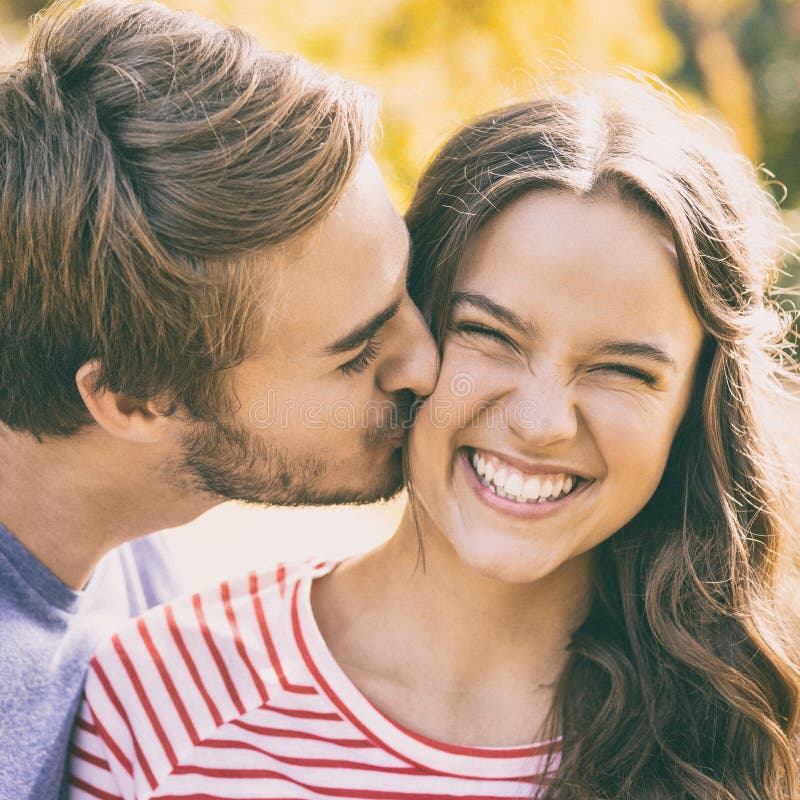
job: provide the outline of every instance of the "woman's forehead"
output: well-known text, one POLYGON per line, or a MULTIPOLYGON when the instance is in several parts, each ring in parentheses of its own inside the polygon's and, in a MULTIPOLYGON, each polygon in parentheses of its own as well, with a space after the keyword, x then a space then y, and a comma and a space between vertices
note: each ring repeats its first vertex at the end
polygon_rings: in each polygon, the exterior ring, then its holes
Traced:
POLYGON ((584 198, 562 192, 544 191, 522 197, 483 226, 467 244, 455 281, 455 292, 481 293, 535 327, 551 324, 577 330, 597 328, 624 331, 632 329, 657 336, 697 322, 682 283, 672 238, 666 225, 648 215, 633 210, 618 200, 607 198, 584 198))

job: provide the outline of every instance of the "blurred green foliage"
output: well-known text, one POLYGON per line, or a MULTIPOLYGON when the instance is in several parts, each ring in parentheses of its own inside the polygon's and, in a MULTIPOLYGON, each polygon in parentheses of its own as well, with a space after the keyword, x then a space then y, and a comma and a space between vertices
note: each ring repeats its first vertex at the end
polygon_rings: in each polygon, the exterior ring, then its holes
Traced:
MULTIPOLYGON (((800 207, 800 0, 369 0, 176 0, 167 0, 168 4, 248 28, 273 48, 303 53, 307 58, 375 87, 383 97, 383 134, 377 151, 396 199, 401 206, 408 200, 421 167, 441 140, 465 118, 524 93, 555 64, 571 63, 591 69, 608 69, 623 63, 662 76, 699 107, 720 117, 732 128, 746 154, 775 174, 786 186, 785 209, 800 207)), ((37 11, 38 0, 0 0, 0 29, 37 11)))
MULTIPOLYGON (((786 185, 788 207, 800 206, 800 72, 800 3, 786 0, 765 0, 733 3, 719 11, 714 9, 714 4, 688 3, 683 0, 666 0, 663 4, 665 22, 681 42, 685 56, 680 66, 666 77, 677 85, 689 86, 709 96, 712 103, 716 101, 724 113, 728 104, 735 101, 735 86, 732 81, 722 87, 720 93, 731 95, 718 97, 712 88, 717 77, 709 72, 716 70, 723 82, 726 78, 726 64, 711 59, 714 46, 707 43, 715 37, 725 37, 743 67, 743 78, 750 86, 741 86, 739 92, 751 98, 756 139, 749 146, 751 157, 761 161, 786 185), (704 57, 704 48, 711 51, 704 57)), ((734 114, 731 121, 735 128, 739 121, 734 114)))
POLYGON ((376 87, 383 96, 384 133, 379 153, 399 203, 407 201, 419 170, 440 141, 463 119, 529 91, 533 83, 554 64, 569 62, 592 69, 608 69, 622 63, 657 74, 679 89, 691 102, 720 117, 732 128, 747 155, 774 173, 787 187, 786 208, 800 206, 800 128, 800 3, 795 0, 432 0, 374 0, 367 4, 345 0, 300 0, 265 3, 260 0, 171 0, 176 4, 248 27, 273 47, 300 52, 311 59, 376 87))

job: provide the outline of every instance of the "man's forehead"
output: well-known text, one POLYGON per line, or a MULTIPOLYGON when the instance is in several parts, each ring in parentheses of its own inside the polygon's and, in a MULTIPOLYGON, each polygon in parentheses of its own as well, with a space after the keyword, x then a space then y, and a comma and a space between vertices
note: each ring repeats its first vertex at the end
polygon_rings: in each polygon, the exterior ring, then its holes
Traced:
POLYGON ((326 248, 320 246, 313 264, 305 259, 287 257, 280 272, 280 279, 274 283, 274 295, 264 309, 268 312, 270 340, 310 352, 317 352, 327 348, 381 314, 392 304, 402 299, 405 288, 409 249, 406 228, 400 220, 400 234, 393 246, 393 252, 357 253, 333 252, 326 258, 326 248))
POLYGON ((349 205, 357 204, 366 199, 369 206, 379 202, 383 211, 392 213, 399 217, 398 213, 388 194, 383 176, 379 166, 371 154, 367 153, 362 159, 351 180, 346 187, 340 199, 333 209, 332 216, 344 213, 349 205))
POLYGON ((371 155, 367 154, 334 207, 317 225, 279 246, 282 256, 287 262, 312 258, 320 251, 324 251, 327 244, 344 238, 348 244, 381 245, 383 241, 377 232, 388 227, 398 231, 403 230, 407 240, 408 234, 405 222, 389 196, 379 167, 371 155))

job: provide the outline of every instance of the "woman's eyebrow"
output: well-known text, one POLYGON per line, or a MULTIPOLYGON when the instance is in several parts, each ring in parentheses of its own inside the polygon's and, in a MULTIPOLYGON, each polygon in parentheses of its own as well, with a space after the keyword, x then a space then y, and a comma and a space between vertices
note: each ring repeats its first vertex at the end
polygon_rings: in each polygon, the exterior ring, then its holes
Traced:
POLYGON ((607 340, 597 344, 592 350, 593 355, 609 355, 637 357, 646 359, 671 368, 674 371, 677 367, 675 360, 662 348, 657 345, 642 341, 614 340, 607 340))
POLYGON ((494 317, 506 325, 515 329, 522 334, 530 338, 534 337, 534 328, 510 309, 492 300, 482 293, 468 292, 454 292, 451 299, 451 310, 461 306, 468 306, 484 312, 494 317))
MULTIPOLYGON (((492 300, 484 294, 475 292, 453 292, 450 309, 468 306, 489 314, 510 327, 533 339, 535 333, 534 328, 510 309, 492 300)), ((592 354, 596 355, 637 357, 649 360, 675 370, 677 366, 675 360, 660 346, 642 341, 618 340, 606 340, 597 344, 592 350, 592 354)))

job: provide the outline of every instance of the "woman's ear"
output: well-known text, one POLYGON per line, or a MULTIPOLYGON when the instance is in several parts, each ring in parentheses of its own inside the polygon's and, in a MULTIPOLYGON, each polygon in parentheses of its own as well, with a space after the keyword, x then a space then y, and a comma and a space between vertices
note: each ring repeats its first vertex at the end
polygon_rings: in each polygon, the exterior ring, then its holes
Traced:
POLYGON ((169 421, 169 417, 159 410, 154 402, 150 400, 145 401, 123 394, 97 388, 101 367, 99 361, 91 361, 82 365, 78 370, 75 377, 78 390, 89 412, 97 424, 111 435, 136 443, 156 443, 164 438, 169 421))

